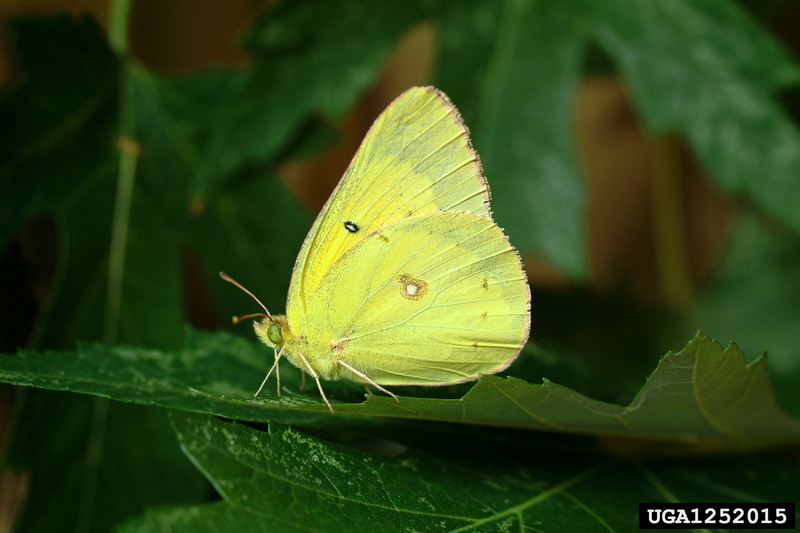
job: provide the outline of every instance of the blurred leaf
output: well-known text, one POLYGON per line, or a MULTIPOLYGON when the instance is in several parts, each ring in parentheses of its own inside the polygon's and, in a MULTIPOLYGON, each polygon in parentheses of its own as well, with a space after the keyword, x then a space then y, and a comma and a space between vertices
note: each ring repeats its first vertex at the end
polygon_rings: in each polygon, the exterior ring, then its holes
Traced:
POLYGON ((507 2, 499 25, 493 60, 486 78, 477 124, 476 144, 485 152, 484 162, 493 173, 509 176, 497 182, 495 210, 501 225, 511 228, 526 228, 515 241, 523 250, 534 249, 551 259, 572 278, 580 279, 586 275, 588 262, 584 217, 585 203, 584 180, 581 173, 574 137, 574 100, 580 78, 582 42, 585 38, 585 28, 575 22, 574 7, 565 2, 514 3, 507 2), (513 134, 508 126, 513 123, 519 124, 513 134), (536 212, 535 223, 530 223, 530 213, 536 212), (528 206, 527 210, 518 209, 520 204, 528 206))
POLYGON ((423 16, 415 2, 398 2, 366 3, 355 0, 333 3, 322 0, 312 0, 301 3, 280 2, 265 11, 244 36, 244 45, 253 54, 255 62, 241 85, 217 105, 222 114, 211 133, 200 170, 192 189, 192 195, 203 198, 214 185, 236 173, 243 166, 271 166, 286 148, 286 140, 294 138, 313 114, 319 113, 331 118, 341 118, 354 104, 358 96, 373 84, 400 36, 423 16))
MULTIPOLYGON (((800 442, 800 420, 790 418, 777 407, 767 375, 765 357, 746 367, 743 355, 734 345, 726 349, 700 334, 680 352, 667 354, 634 400, 627 407, 600 402, 548 381, 539 386, 516 378, 482 377, 462 399, 403 397, 399 403, 382 396, 369 396, 363 404, 334 403, 338 418, 344 415, 395 417, 500 426, 659 441, 673 441, 701 449, 752 449, 800 442)), ((320 419, 328 409, 317 398, 296 392, 297 372, 290 381, 283 379, 283 397, 251 397, 266 366, 263 349, 225 334, 195 333, 185 351, 172 352, 123 346, 111 348, 100 345, 82 345, 77 352, 26 352, 0 357, 0 380, 10 383, 92 394, 119 400, 213 414, 235 419, 265 422, 269 420, 307 422, 320 419), (57 359, 57 371, 51 370, 57 359)))
MULTIPOLYGON (((113 163, 110 150, 111 129, 109 120, 113 120, 117 70, 115 59, 106 46, 102 33, 90 18, 85 17, 71 21, 65 16, 50 18, 23 18, 12 21, 11 26, 20 63, 25 67, 24 72, 0 99, 0 197, 0 251, 28 219, 55 212, 60 214, 97 188, 110 174, 113 163)), ((103 209, 93 214, 102 220, 103 209)))
POLYGON ((116 157, 113 137, 118 103, 132 110, 142 152, 132 205, 123 304, 122 337, 132 342, 178 346, 182 329, 180 255, 189 247, 209 273, 221 268, 232 271, 230 253, 217 257, 218 241, 233 238, 214 224, 227 194, 233 195, 225 212, 241 223, 239 200, 261 208, 261 219, 237 227, 237 261, 248 271, 261 273, 242 280, 259 294, 282 299, 292 261, 307 223, 279 186, 258 186, 260 198, 241 191, 242 184, 268 180, 266 169, 294 147, 303 128, 319 114, 340 118, 375 78, 400 34, 429 15, 442 28, 438 81, 460 107, 473 131, 493 188, 496 216, 522 251, 537 249, 576 279, 586 274, 582 181, 571 131, 573 102, 587 40, 594 34, 620 66, 647 121, 657 133, 683 127, 690 139, 730 143, 708 147, 709 156, 725 164, 714 175, 723 184, 742 180, 755 196, 771 195, 782 203, 771 211, 788 220, 794 217, 796 171, 777 163, 800 157, 794 129, 772 99, 775 92, 796 79, 796 70, 772 39, 729 3, 654 2, 628 10, 624 0, 595 5, 584 2, 558 3, 526 1, 501 4, 473 0, 468 4, 387 3, 366 8, 355 2, 331 7, 324 2, 280 3, 265 12, 246 34, 245 44, 253 54, 252 68, 166 78, 134 65, 123 66, 126 100, 119 101, 113 75, 120 71, 97 30, 85 20, 70 32, 48 21, 49 42, 61 35, 65 67, 81 56, 92 60, 70 68, 69 86, 55 80, 60 71, 48 72, 52 56, 34 37, 19 37, 23 62, 32 75, 6 99, 0 111, 22 130, 8 144, 10 162, 0 175, 8 191, 6 238, 32 215, 59 213, 60 257, 55 289, 38 329, 42 346, 58 346, 77 338, 97 338, 105 288, 105 232, 110 222, 116 157), (786 124, 779 143, 767 135, 764 145, 740 145, 752 130, 746 105, 758 105, 767 125, 786 124), (738 137, 706 133, 708 126, 737 120, 738 137), (732 160, 731 154, 758 162, 758 168, 740 180, 730 175, 752 167, 732 160), (723 88, 740 99, 723 113, 717 93, 723 88), (645 30, 640 20, 652 20, 658 32, 645 30), (707 77, 711 63, 722 72, 707 77), (684 89, 689 78, 701 88, 684 89), (672 66, 650 73, 653 64, 672 66), (19 183, 35 187, 27 195, 19 183), (763 176, 777 181, 765 187, 763 176), (368 15, 375 23, 360 23, 368 15), (59 105, 39 105, 48 99, 59 105))
POLYGON ((799 83, 800 69, 772 36, 757 25, 736 3, 716 0, 657 0, 643 3, 629 0, 552 2, 531 0, 489 2, 477 0, 442 7, 437 18, 441 28, 441 48, 435 82, 455 100, 472 131, 493 191, 495 217, 523 252, 535 250, 575 280, 587 276, 584 188, 573 130, 573 109, 582 66, 593 38, 617 66, 650 134, 679 133, 684 136, 721 190, 750 199, 761 208, 800 231, 800 179, 800 133, 776 98, 781 90, 799 83))
MULTIPOLYGON (((334 6, 319 1, 279 4, 264 12, 243 40, 253 55, 252 69, 161 77, 132 64, 124 66, 125 92, 132 97, 122 103, 133 110, 142 155, 132 210, 122 329, 124 339, 177 346, 181 330, 179 255, 189 241, 200 257, 221 232, 197 235, 194 220, 199 212, 217 209, 224 190, 267 175, 254 167, 268 168, 293 147, 304 126, 321 114, 334 118, 342 116, 377 75, 398 37, 415 23, 431 15, 441 29, 438 82, 455 100, 472 128, 494 190, 496 216, 522 250, 537 249, 576 279, 586 274, 582 181, 571 132, 572 106, 586 43, 593 34, 617 61, 646 120, 655 132, 684 130, 716 179, 728 190, 745 191, 766 208, 791 223, 798 197, 795 162, 800 155, 796 131, 773 99, 774 92, 798 80, 797 70, 770 36, 727 2, 652 2, 629 9, 627 0, 616 0, 602 4, 535 2, 440 4, 395 2, 367 7, 355 2, 334 6), (765 133, 753 142, 745 136, 762 129, 765 133)), ((95 338, 104 295, 105 228, 110 224, 115 160, 113 135, 118 103, 115 74, 120 68, 86 18, 71 31, 63 20, 47 23, 48 38, 19 36, 21 58, 30 76, 5 98, 0 113, 11 125, 1 176, 9 218, 3 225, 6 239, 32 216, 60 212, 61 254, 57 288, 39 329, 42 345, 56 346, 75 338, 95 338), (65 55, 57 69, 51 65, 53 47, 65 55), (65 328, 54 326, 68 316, 65 328)), ((292 204, 265 192, 261 200, 241 194, 265 213, 252 240, 238 236, 240 253, 263 246, 265 232, 279 243, 271 255, 240 259, 248 270, 278 267, 265 277, 281 285, 252 287, 263 295, 285 286, 289 266, 305 226, 293 223, 298 213, 292 204)), ((20 23, 18 34, 37 25, 20 23)))
POLYGON ((586 37, 584 27, 576 16, 575 4, 568 2, 529 2, 483 3, 477 7, 492 14, 461 10, 453 21, 443 20, 443 44, 454 59, 443 62, 436 81, 462 108, 488 176, 493 194, 493 210, 499 224, 507 229, 512 241, 523 251, 537 251, 574 279, 587 276, 586 238, 584 224, 584 189, 573 132, 573 108, 581 71, 581 49, 586 37), (464 84, 465 76, 475 78, 474 84, 464 84))
POLYGON ((117 67, 100 30, 88 17, 75 20, 63 16, 50 19, 18 19, 13 24, 16 49, 25 74, 0 102, 0 120, 11 127, 0 129, 2 156, 0 162, 0 248, 32 217, 53 216, 57 223, 57 243, 58 255, 52 287, 35 334, 36 340, 47 345, 58 345, 66 339, 98 337, 104 290, 104 265, 111 211, 108 199, 112 195, 115 160, 112 143, 114 129, 117 67), (46 322, 52 316, 61 327, 49 328, 46 322))
MULTIPOLYGON (((274 302, 284 301, 294 258, 310 221, 276 178, 263 171, 241 170, 242 185, 228 189, 219 189, 209 204, 189 203, 191 185, 207 167, 204 158, 205 143, 214 126, 197 120, 199 116, 212 117, 216 96, 227 92, 238 82, 223 79, 220 73, 212 72, 170 79, 139 69, 130 72, 133 97, 132 105, 137 111, 138 138, 143 148, 133 203, 127 253, 123 315, 121 325, 124 340, 164 347, 180 345, 185 321, 182 295, 181 258, 189 250, 198 260, 207 280, 212 280, 223 302, 233 302, 233 291, 219 281, 217 273, 223 269, 235 274, 250 273, 241 280, 252 290, 274 302), (225 286, 225 294, 217 286, 225 286)), ((223 305, 227 314, 233 314, 230 305, 223 305)))
POLYGON ((792 414, 800 417, 800 389, 796 386, 800 375, 800 347, 797 334, 800 321, 800 239, 786 230, 769 226, 752 216, 741 216, 737 221, 719 269, 699 294, 697 303, 684 320, 691 327, 698 326, 720 338, 734 338, 752 358, 765 350, 769 352, 770 374, 782 404, 792 414))
POLYGON ((500 226, 506 229, 512 241, 523 253, 536 251, 572 278, 581 279, 587 276, 586 239, 583 219, 584 189, 572 128, 573 103, 580 74, 580 52, 585 33, 575 17, 581 13, 571 2, 493 2, 473 1, 443 6, 436 19, 441 28, 439 69, 435 77, 435 84, 448 93, 463 114, 485 168, 492 192, 493 212, 500 226))
MULTIPOLYGON (((751 459, 748 476, 735 475, 742 459, 691 461, 625 461, 537 449, 533 438, 510 454, 507 445, 489 456, 465 457, 453 452, 438 457, 412 450, 396 457, 358 452, 326 442, 273 423, 267 433, 238 424, 197 417, 176 417, 172 418, 184 451, 216 487, 224 501, 201 506, 155 510, 126 525, 121 531, 203 532, 225 530, 248 531, 374 531, 376 524, 392 524, 393 530, 434 531, 506 531, 534 527, 538 530, 630 531, 636 528, 638 501, 793 501, 800 493, 787 465, 775 460, 751 459)), ((463 443, 452 441, 449 448, 459 448, 463 443)))
POLYGON ((398 3, 369 7, 383 24, 362 24, 363 8, 337 6, 336 17, 325 1, 300 4, 282 4, 266 13, 251 29, 245 41, 254 54, 252 68, 242 71, 215 71, 174 77, 160 76, 134 64, 119 66, 107 47, 100 31, 87 17, 76 24, 66 17, 17 24, 17 37, 22 65, 31 75, 1 102, 0 113, 12 125, 0 172, 5 208, 0 223, 1 238, 7 239, 33 216, 55 214, 60 242, 56 280, 38 328, 40 345, 58 346, 77 338, 99 338, 104 306, 106 263, 117 168, 115 142, 117 114, 121 109, 132 116, 140 152, 128 231, 120 329, 123 340, 165 346, 179 345, 183 327, 180 269, 181 253, 190 246, 209 274, 223 267, 235 274, 232 258, 255 275, 244 281, 260 295, 278 293, 283 301, 294 256, 310 222, 278 182, 268 179, 279 155, 292 149, 301 129, 318 113, 341 117, 378 75, 397 38, 420 14, 398 3), (288 47, 280 32, 301 21, 308 26, 292 27, 303 43, 312 35, 317 46, 288 47), (50 70, 54 48, 65 56, 62 67, 78 76, 68 76, 60 69, 50 70), (347 57, 348 69, 333 67, 347 57), (203 197, 213 184, 213 197, 203 197))
POLYGON ((800 199, 800 134, 777 100, 780 89, 800 83, 800 68, 772 36, 761 28, 734 3, 714 0, 658 0, 647 2, 614 0, 594 4, 592 32, 616 62, 649 131, 657 135, 678 132, 685 136, 713 180, 727 193, 746 196, 763 209, 800 231, 800 211, 796 208, 800 199))
MULTIPOLYGON (((0 102, 0 113, 14 128, 1 130, 10 141, 1 145, 15 150, 3 153, 0 181, 3 189, 2 231, 9 236, 32 217, 47 215, 55 217, 58 254, 55 273, 33 342, 48 346, 72 344, 74 338, 99 339, 104 316, 106 264, 117 165, 115 149, 118 66, 99 28, 88 18, 74 20, 63 16, 54 18, 24 19, 14 23, 14 34, 24 76, 21 83, 0 102)), ((163 416, 138 406, 109 406, 107 399, 86 399, 28 391, 19 401, 8 460, 18 469, 32 469, 33 475, 21 527, 50 531, 103 530, 156 502, 196 502, 206 492, 206 484, 185 463, 174 460, 176 450, 163 416), (69 424, 53 424, 52 416, 69 424), (166 475, 171 483, 159 483, 166 475)), ((156 320, 157 326, 130 336, 141 341, 179 343, 183 325, 182 315, 171 312, 178 319, 170 329, 165 307, 127 314, 127 324, 135 324, 146 316, 156 320)), ((135 306, 151 294, 130 291, 125 302, 135 306)), ((151 258, 164 251, 146 242, 151 258)), ((153 279, 145 287, 156 288, 153 279)), ((135 273, 126 280, 136 282, 135 273)), ((173 310, 180 298, 173 298, 173 310)), ((136 227, 131 242, 136 243, 136 227)), ((166 293, 160 286, 156 294, 166 293)))

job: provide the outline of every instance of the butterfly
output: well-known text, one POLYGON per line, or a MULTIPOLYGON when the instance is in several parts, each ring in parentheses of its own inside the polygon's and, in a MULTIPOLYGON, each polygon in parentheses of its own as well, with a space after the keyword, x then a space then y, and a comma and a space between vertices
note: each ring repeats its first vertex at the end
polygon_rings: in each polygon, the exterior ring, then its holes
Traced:
POLYGON ((375 120, 345 173, 310 229, 296 260, 289 289, 286 315, 274 315, 249 291, 224 273, 220 275, 252 296, 266 312, 240 318, 262 317, 253 323, 257 337, 274 351, 274 362, 256 393, 257 397, 274 370, 280 395, 279 361, 284 357, 313 378, 329 411, 335 412, 319 380, 348 380, 368 384, 400 401, 383 386, 456 384, 504 370, 515 359, 528 339, 530 324, 530 291, 521 259, 489 212, 490 189, 459 112, 444 93, 432 87, 413 87, 402 94, 375 120))

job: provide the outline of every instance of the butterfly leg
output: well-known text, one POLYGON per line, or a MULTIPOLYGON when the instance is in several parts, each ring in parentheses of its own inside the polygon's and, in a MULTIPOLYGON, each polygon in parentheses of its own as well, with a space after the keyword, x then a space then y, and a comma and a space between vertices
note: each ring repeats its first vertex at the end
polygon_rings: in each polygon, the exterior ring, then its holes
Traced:
POLYGON ((371 379, 363 373, 357 370, 351 366, 345 363, 341 360, 337 359, 334 364, 339 364, 357 376, 361 378, 381 391, 395 399, 399 404, 399 398, 394 394, 376 383, 371 379))
POLYGON ((301 380, 300 391, 302 391, 305 389, 306 383, 306 374, 304 371, 301 375, 301 380))
POLYGON ((331 413, 335 413, 323 390, 321 384, 319 377, 312 367, 310 365, 302 353, 298 351, 297 354, 302 361, 305 365, 308 372, 315 380, 322 398, 328 407, 331 413))
MULTIPOLYGON (((278 364, 283 353, 283 347, 281 350, 275 354, 275 359, 274 363, 267 374, 262 383, 253 397, 257 397, 265 385, 273 371, 275 371, 278 366, 278 364)), ((278 385, 278 395, 280 395, 280 385, 278 385)), ((278 371, 278 384, 279 382, 279 369, 278 371)))
POLYGON ((274 349, 275 355, 275 360, 274 365, 276 375, 277 391, 277 396, 280 397, 281 395, 280 372, 280 367, 279 363, 280 357, 284 351, 282 346, 280 350, 274 349))

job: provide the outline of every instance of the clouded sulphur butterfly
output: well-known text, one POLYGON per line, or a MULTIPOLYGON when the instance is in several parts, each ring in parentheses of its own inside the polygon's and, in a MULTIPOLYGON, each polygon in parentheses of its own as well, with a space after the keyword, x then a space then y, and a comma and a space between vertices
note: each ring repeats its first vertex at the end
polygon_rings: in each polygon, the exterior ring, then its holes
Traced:
MULTIPOLYGON (((292 275, 285 316, 267 314, 253 324, 258 338, 275 350, 275 360, 257 395, 283 356, 313 378, 330 412, 334 411, 319 381, 346 379, 369 384, 398 399, 381 385, 444 385, 467 381, 505 369, 517 356, 528 337, 530 321, 530 292, 520 258, 491 216, 489 187, 458 111, 443 93, 431 87, 417 87, 404 92, 376 119, 350 165, 314 223, 301 248, 292 275)), ((226 274, 221 275, 255 297, 226 274)))

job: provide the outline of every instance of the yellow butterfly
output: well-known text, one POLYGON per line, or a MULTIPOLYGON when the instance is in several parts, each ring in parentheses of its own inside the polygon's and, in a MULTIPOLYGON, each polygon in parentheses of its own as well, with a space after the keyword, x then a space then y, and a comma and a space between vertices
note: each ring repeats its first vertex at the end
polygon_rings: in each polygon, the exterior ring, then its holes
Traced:
POLYGON ((324 401, 332 413, 333 409, 319 381, 347 379, 371 385, 395 398, 383 385, 442 385, 464 382, 505 369, 516 357, 528 339, 530 320, 530 292, 520 257, 491 217, 489 187, 460 115, 446 95, 432 87, 415 87, 403 93, 377 118, 337 187, 327 201, 303 243, 293 271, 285 315, 273 316, 250 292, 224 273, 220 275, 252 296, 265 310, 262 320, 253 322, 258 339, 274 349, 276 359, 255 396, 257 396, 283 356, 314 379, 324 401))

